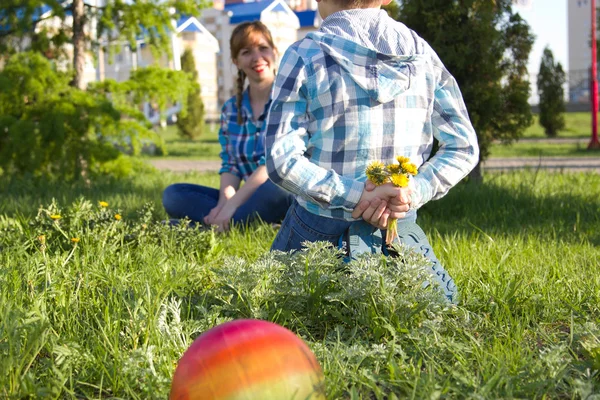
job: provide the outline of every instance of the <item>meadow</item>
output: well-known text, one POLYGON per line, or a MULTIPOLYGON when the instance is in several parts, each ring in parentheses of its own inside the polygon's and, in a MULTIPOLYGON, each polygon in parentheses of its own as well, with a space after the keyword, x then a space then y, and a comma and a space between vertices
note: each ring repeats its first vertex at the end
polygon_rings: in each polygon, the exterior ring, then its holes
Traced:
MULTIPOLYGON (((508 145, 500 143, 494 143, 491 147, 491 157, 598 157, 599 153, 595 151, 588 151, 587 146, 591 138, 591 114, 584 112, 576 112, 572 113, 565 113, 565 128, 558 133, 557 140, 547 143, 543 128, 539 125, 538 115, 534 115, 533 124, 524 131, 523 139, 508 145)), ((175 126, 170 126, 159 132, 165 143, 168 154, 159 158, 172 159, 192 160, 196 159, 211 160, 218 160, 220 148, 218 141, 218 125, 207 125, 206 132, 197 140, 191 140, 179 137, 175 126)))
POLYGON ((434 290, 422 290, 424 260, 406 250, 401 259, 383 259, 373 255, 346 265, 341 262, 335 250, 318 245, 296 255, 272 254, 267 251, 277 230, 269 225, 257 224, 225 234, 164 226, 160 200, 161 190, 171 182, 185 181, 217 186, 217 174, 176 174, 144 170, 133 179, 100 181, 88 185, 21 179, 0 184, 0 398, 57 398, 165 399, 178 358, 199 334, 221 322, 238 318, 260 318, 276 322, 298 333, 315 352, 325 372, 327 396, 331 399, 458 398, 481 399, 515 398, 600 399, 600 174, 553 174, 535 170, 486 175, 482 185, 462 183, 443 198, 420 209, 418 218, 446 269, 453 275, 462 296, 457 308, 443 304, 434 290))

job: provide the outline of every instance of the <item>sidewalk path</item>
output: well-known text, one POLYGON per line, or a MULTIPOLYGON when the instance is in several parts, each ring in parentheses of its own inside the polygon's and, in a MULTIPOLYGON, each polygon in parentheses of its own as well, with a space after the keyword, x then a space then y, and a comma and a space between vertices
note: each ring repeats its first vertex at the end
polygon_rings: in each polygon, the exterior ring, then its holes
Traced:
MULTIPOLYGON (((600 173, 600 156, 596 157, 590 157, 570 158, 566 157, 520 158, 490 158, 484 164, 484 169, 488 171, 507 171, 526 168, 546 170, 558 172, 562 171, 577 172, 591 172, 600 173)), ((168 170, 176 172, 185 172, 189 171, 206 172, 217 172, 220 167, 220 161, 216 160, 175 160, 162 159, 158 160, 149 160, 150 164, 160 170, 168 170)))

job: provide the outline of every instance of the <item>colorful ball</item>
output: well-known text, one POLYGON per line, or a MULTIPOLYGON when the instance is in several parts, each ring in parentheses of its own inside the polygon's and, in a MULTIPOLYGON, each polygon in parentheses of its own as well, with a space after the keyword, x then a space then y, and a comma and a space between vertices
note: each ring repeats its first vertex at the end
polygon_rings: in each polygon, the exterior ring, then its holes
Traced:
POLYGON ((320 400, 325 398, 323 373, 317 359, 305 343, 292 332, 274 323, 258 320, 236 320, 214 327, 196 339, 180 359, 174 374, 169 399, 174 400, 292 400, 320 400))

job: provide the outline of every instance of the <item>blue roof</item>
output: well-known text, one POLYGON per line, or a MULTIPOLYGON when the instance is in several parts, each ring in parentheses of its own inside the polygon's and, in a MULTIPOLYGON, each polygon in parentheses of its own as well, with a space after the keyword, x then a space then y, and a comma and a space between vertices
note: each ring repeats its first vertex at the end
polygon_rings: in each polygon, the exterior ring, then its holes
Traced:
MULTIPOLYGON (((43 15, 48 12, 54 9, 48 5, 44 4, 42 6, 35 8, 31 14, 31 21, 35 23, 39 22, 43 15)), ((24 19, 27 9, 26 7, 16 9, 15 16, 19 19, 24 19)), ((5 31, 10 31, 11 27, 8 25, 0 25, 0 32, 5 31)), ((69 7, 65 11, 65 15, 71 15, 72 13, 69 7)), ((59 4, 65 3, 65 0, 58 0, 59 4)))
MULTIPOLYGON (((202 30, 194 23, 190 23, 187 27, 182 30, 182 32, 202 32, 202 30)), ((179 28, 191 18, 194 18, 190 16, 184 16, 182 15, 180 19, 177 22, 177 28, 179 28)))
POLYGON ((300 26, 301 27, 315 27, 315 23, 317 10, 308 10, 304 11, 294 11, 299 20, 300 26))
MULTIPOLYGON (((232 14, 230 18, 230 24, 235 24, 250 21, 260 20, 261 13, 276 0, 264 0, 260 1, 256 1, 245 3, 239 3, 229 4, 224 7, 225 10, 231 12, 232 14)), ((280 4, 275 7, 274 11, 285 11, 285 8, 280 4)))

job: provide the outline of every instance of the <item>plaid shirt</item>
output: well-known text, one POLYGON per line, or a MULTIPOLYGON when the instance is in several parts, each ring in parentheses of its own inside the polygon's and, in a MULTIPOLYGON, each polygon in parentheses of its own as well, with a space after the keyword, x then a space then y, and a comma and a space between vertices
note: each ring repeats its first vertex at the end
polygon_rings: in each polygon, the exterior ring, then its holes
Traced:
MULTIPOLYGON (((255 121, 252 119, 252 111, 248 89, 243 92, 241 108, 242 120, 241 126, 237 122, 237 114, 236 97, 234 96, 227 101, 222 108, 221 121, 221 125, 219 133, 219 142, 222 148, 220 155, 223 162, 218 174, 227 172, 237 176, 241 179, 245 180, 260 166, 265 164, 265 150, 264 141, 265 139, 264 120, 266 116, 266 112, 255 121)), ((265 110, 270 106, 270 102, 265 106, 265 110)))
POLYGON ((283 56, 273 90, 272 103, 267 120, 267 169, 273 182, 296 194, 299 204, 312 213, 333 218, 352 220, 351 213, 360 199, 366 179, 365 169, 372 161, 393 162, 396 156, 406 156, 419 167, 419 174, 409 181, 413 191, 411 208, 416 209, 430 200, 439 198, 469 173, 479 160, 477 140, 458 86, 430 46, 404 25, 389 18, 386 12, 378 9, 357 9, 337 12, 325 19, 319 32, 312 33, 289 48, 283 56), (430 159, 434 136, 441 146, 435 156, 430 159))

